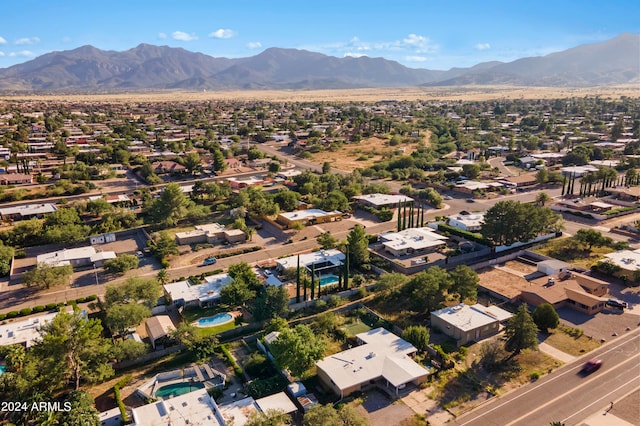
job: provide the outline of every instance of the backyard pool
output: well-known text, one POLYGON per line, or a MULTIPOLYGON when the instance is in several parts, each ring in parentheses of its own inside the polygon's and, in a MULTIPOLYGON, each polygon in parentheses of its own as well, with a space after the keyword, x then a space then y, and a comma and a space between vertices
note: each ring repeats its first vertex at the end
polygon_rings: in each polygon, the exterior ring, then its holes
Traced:
POLYGON ((6 372, 7 368, 5 365, 0 365, 0 376, 6 372))
POLYGON ((339 277, 334 275, 326 275, 321 277, 320 277, 319 281, 320 283, 320 287, 323 287, 331 285, 338 284, 339 282, 339 277))
POLYGON ((179 382, 181 383, 175 383, 161 387, 155 391, 155 396, 159 398, 165 399, 185 394, 190 392, 194 390, 201 389, 205 387, 203 383, 179 382))
POLYGON ((214 316, 201 318, 197 320, 197 326, 202 327, 210 327, 215 326, 226 323, 233 320, 233 316, 228 313, 219 313, 214 316))

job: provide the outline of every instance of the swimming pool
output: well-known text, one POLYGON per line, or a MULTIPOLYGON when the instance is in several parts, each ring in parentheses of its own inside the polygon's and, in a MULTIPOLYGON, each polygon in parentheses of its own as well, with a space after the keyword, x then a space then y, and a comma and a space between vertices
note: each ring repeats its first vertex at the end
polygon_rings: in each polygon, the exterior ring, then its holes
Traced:
POLYGON ((7 368, 5 365, 0 365, 0 376, 6 372, 7 368))
POLYGON ((169 385, 163 386, 156 390, 155 395, 156 397, 164 399, 173 397, 185 394, 195 390, 204 388, 206 386, 202 383, 179 382, 181 383, 174 383, 169 385))
POLYGON ((196 322, 199 327, 210 327, 226 323, 233 320, 233 316, 228 313, 219 313, 214 316, 201 318, 196 322))
POLYGON ((320 287, 323 287, 331 285, 338 284, 339 282, 339 277, 334 275, 326 275, 321 277, 320 277, 319 281, 320 283, 320 287))

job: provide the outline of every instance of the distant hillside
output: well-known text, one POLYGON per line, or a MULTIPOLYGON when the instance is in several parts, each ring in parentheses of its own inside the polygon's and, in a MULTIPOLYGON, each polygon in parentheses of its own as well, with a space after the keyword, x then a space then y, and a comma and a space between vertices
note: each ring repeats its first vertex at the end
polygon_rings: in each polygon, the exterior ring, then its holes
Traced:
POLYGON ((493 62, 482 63, 470 68, 453 68, 447 71, 408 68, 396 62, 381 58, 357 57, 338 58, 304 50, 271 48, 255 56, 237 59, 217 58, 179 48, 142 44, 125 52, 105 51, 87 45, 70 51, 52 52, 25 63, 0 70, 0 92, 107 92, 173 89, 193 90, 306 89, 332 89, 432 85, 499 84, 545 86, 589 86, 640 83, 640 35, 626 33, 605 42, 583 45, 542 57, 523 58, 509 63, 493 62))

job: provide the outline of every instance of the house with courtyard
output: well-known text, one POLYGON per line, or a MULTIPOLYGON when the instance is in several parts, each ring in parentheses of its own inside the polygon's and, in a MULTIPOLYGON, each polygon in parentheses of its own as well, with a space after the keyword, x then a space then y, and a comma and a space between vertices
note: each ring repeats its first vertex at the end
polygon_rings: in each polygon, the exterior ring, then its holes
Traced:
POLYGON ((92 266, 99 267, 103 266, 106 260, 113 259, 117 257, 115 252, 111 251, 98 251, 92 246, 65 249, 53 252, 41 254, 36 257, 37 264, 45 264, 52 267, 70 265, 75 268, 78 267, 92 266))
POLYGON ((341 398, 345 397, 357 391, 364 391, 376 386, 397 397, 400 391, 408 386, 417 386, 426 381, 430 372, 424 367, 413 360, 411 356, 417 352, 416 348, 408 342, 383 328, 376 328, 356 336, 359 345, 347 350, 328 356, 316 363, 318 377, 323 386, 329 389, 341 398))
POLYGON ((170 300, 173 305, 186 308, 191 307, 207 308, 218 302, 221 296, 220 290, 234 281, 227 273, 223 273, 205 277, 205 282, 200 284, 194 284, 187 280, 172 283, 163 285, 165 296, 170 300))
POLYGON ((352 197, 352 200, 358 204, 377 209, 388 208, 390 209, 395 208, 404 203, 413 203, 414 199, 404 195, 385 194, 376 193, 372 194, 368 194, 352 197))
MULTIPOLYGON (((287 269, 298 267, 298 258, 300 267, 305 269, 309 272, 314 271, 318 277, 329 277, 338 274, 344 263, 345 258, 345 254, 336 249, 324 250, 281 258, 276 260, 276 269, 281 272, 287 269)), ((335 282, 338 283, 337 276, 335 282)))
POLYGON ((275 221, 286 229, 290 229, 298 224, 305 226, 337 221, 342 219, 343 213, 339 211, 326 212, 320 209, 307 209, 303 210, 298 210, 290 212, 284 212, 279 214, 275 221))
POLYGON ((604 254, 605 259, 604 262, 610 263, 619 269, 612 275, 619 277, 623 277, 630 281, 637 281, 640 272, 640 249, 634 250, 622 250, 611 253, 604 254))
POLYGON ((477 342, 493 335, 499 332, 503 323, 513 316, 508 312, 494 305, 486 307, 480 304, 468 305, 461 303, 454 306, 444 308, 437 311, 431 312, 431 329, 437 329, 456 340, 459 347, 473 341, 477 342))
POLYGON ((390 232, 379 235, 379 241, 385 251, 396 257, 405 256, 411 254, 419 254, 432 252, 441 247, 445 246, 448 238, 435 232, 431 228, 425 227, 420 228, 408 228, 399 232, 390 232))

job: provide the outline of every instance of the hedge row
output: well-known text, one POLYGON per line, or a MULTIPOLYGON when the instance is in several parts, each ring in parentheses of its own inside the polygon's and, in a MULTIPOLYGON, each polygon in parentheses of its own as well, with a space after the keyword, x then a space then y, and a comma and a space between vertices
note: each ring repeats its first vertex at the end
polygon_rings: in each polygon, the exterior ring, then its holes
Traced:
POLYGON ((24 308, 18 311, 11 311, 5 314, 0 312, 0 321, 7 319, 17 318, 30 315, 34 313, 38 313, 46 311, 56 310, 66 305, 76 305, 80 303, 85 303, 97 300, 97 295, 93 295, 85 297, 80 298, 64 303, 53 303, 47 304, 43 306, 39 305, 32 308, 24 308))
POLYGON ((468 240, 476 242, 487 246, 491 246, 491 242, 487 239, 483 237, 479 234, 464 230, 445 224, 438 224, 438 230, 444 232, 462 237, 468 240))
POLYGON ((223 354, 227 361, 232 367, 236 376, 240 381, 244 382, 244 373, 243 369, 239 366, 233 357, 228 350, 227 346, 223 344, 224 345, 220 345, 223 354))
POLYGON ((121 414, 122 423, 126 424, 129 422, 127 414, 126 408, 120 394, 120 389, 128 384, 132 379, 132 375, 128 374, 121 379, 115 384, 113 389, 114 391, 116 401, 121 414))

